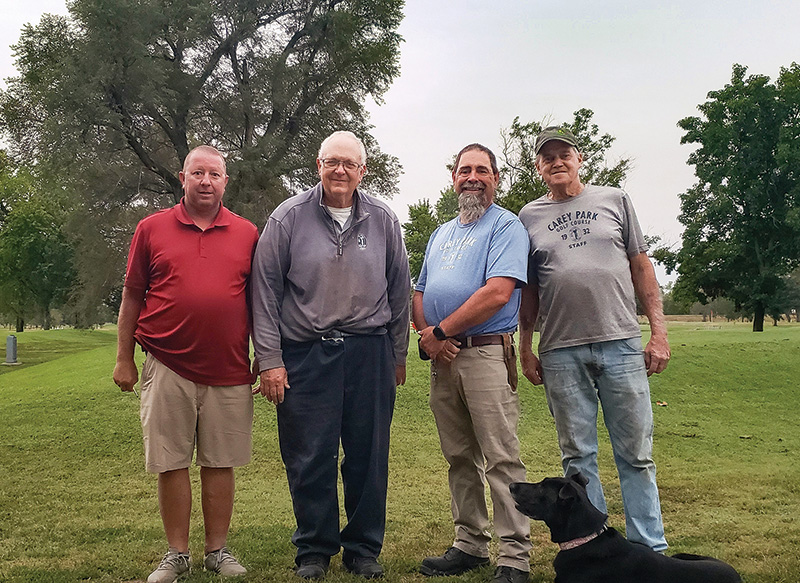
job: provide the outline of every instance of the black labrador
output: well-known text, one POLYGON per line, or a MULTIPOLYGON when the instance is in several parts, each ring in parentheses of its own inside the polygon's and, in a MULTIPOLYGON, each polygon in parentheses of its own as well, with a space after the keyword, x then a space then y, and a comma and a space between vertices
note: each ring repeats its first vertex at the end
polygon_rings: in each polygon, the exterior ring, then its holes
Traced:
POLYGON ((628 541, 614 529, 605 526, 607 516, 592 505, 586 493, 587 479, 579 473, 566 478, 547 478, 538 483, 513 483, 509 487, 519 511, 531 518, 544 521, 551 531, 551 540, 559 544, 561 550, 554 559, 555 583, 741 583, 741 578, 731 566, 713 558, 689 554, 678 554, 668 558, 646 546, 628 541))

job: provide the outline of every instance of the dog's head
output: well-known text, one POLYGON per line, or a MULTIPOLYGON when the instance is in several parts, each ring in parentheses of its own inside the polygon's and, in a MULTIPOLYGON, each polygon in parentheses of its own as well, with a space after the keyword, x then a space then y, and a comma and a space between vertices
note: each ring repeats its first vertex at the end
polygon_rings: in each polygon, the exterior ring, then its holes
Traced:
POLYGON ((599 531, 605 523, 607 515, 596 509, 589 501, 585 487, 589 480, 579 473, 565 478, 546 478, 538 483, 517 482, 510 485, 510 490, 518 510, 532 519, 544 521, 551 531, 551 540, 556 543, 563 542, 590 535, 599 531))

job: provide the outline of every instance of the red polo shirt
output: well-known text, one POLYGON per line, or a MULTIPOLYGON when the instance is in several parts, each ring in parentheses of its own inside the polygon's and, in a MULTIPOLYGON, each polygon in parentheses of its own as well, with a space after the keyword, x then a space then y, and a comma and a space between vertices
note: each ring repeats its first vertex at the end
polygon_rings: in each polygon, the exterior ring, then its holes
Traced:
POLYGON ((139 223, 132 239, 125 282, 127 288, 146 293, 144 305, 139 317, 135 338, 143 348, 180 376, 198 383, 216 386, 247 384, 251 382, 249 354, 250 313, 247 289, 254 250, 258 239, 257 229, 251 222, 222 207, 210 227, 203 231, 191 221, 181 201, 178 205, 146 217, 139 223))

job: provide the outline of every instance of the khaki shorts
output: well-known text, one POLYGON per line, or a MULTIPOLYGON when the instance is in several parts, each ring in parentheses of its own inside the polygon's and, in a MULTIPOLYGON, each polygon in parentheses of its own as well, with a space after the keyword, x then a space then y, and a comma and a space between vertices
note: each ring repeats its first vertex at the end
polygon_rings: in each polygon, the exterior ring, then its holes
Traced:
POLYGON ((143 430, 146 469, 153 474, 190 467, 195 445, 197 449, 196 464, 202 467, 224 468, 242 466, 250 461, 252 444, 253 398, 250 385, 224 386, 211 386, 195 383, 182 377, 148 354, 142 369, 140 414, 143 430))

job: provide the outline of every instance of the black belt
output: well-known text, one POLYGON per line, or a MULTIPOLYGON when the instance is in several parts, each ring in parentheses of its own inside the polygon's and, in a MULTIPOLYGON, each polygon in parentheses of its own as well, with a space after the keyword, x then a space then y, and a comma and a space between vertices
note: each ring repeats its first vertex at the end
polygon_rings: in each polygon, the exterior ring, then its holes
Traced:
POLYGON ((488 334, 490 335, 461 336, 452 337, 461 344, 461 348, 467 348, 491 345, 502 345, 503 343, 504 334, 488 334))
POLYGON ((321 337, 317 339, 305 341, 296 341, 284 339, 282 341, 282 345, 292 346, 309 345, 319 341, 343 341, 344 338, 351 337, 384 336, 388 331, 385 326, 380 326, 368 332, 360 333, 352 333, 334 329, 323 333, 321 337))

